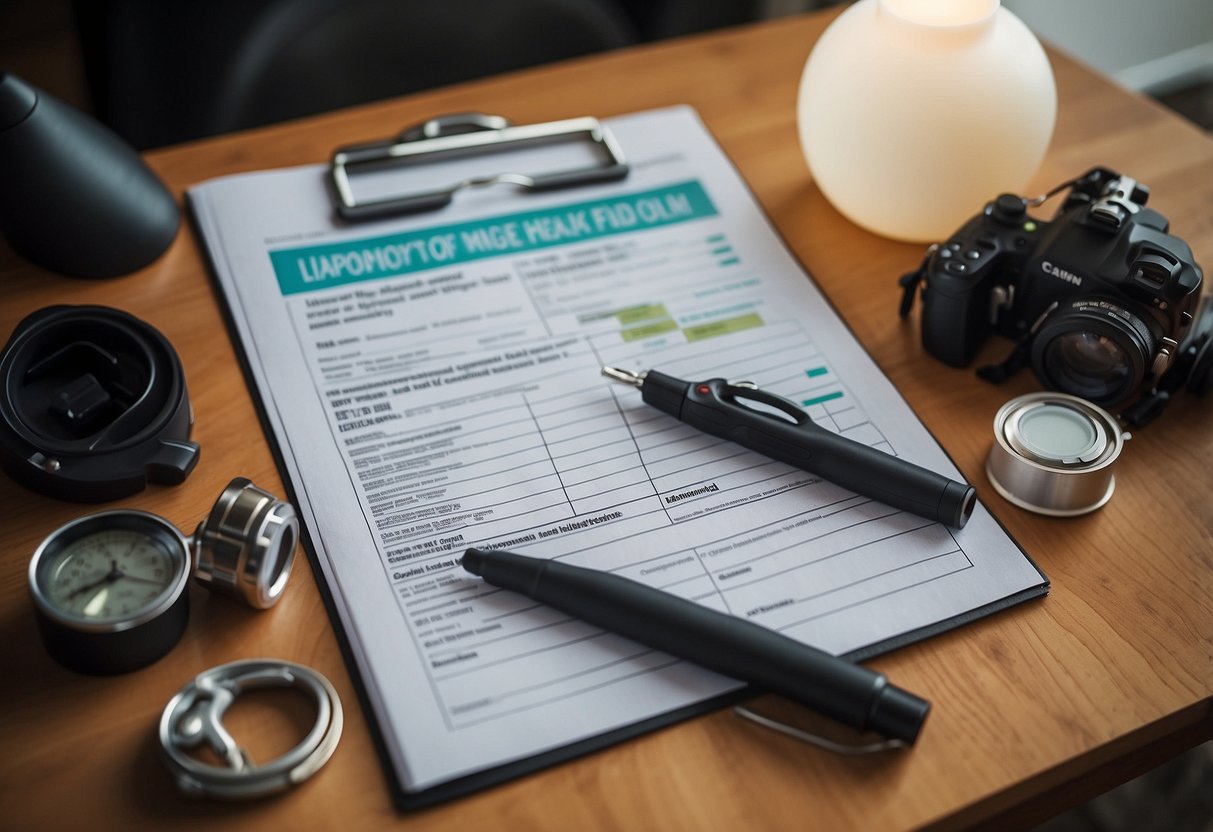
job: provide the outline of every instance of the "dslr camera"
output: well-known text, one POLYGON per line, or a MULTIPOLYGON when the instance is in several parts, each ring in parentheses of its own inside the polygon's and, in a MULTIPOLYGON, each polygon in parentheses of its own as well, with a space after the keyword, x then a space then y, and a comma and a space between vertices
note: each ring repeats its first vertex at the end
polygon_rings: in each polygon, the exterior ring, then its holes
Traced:
MULTIPOLYGON (((1018 341, 1007 361, 978 371, 985 379, 999 382, 1028 363, 1044 386, 1111 408, 1123 404, 1136 393, 1151 391, 1183 352, 1202 352, 1203 372, 1211 377, 1207 332, 1199 332, 1199 343, 1184 340, 1193 329, 1212 328, 1202 315, 1201 327, 1193 327, 1202 276, 1188 243, 1168 233, 1168 219, 1146 206, 1149 191, 1143 184, 1100 166, 1032 201, 1010 193, 998 196, 945 242, 930 246, 919 270, 903 277, 902 318, 907 316, 920 286, 922 299, 921 331, 925 351, 949 365, 966 367, 991 332, 1018 341), (1032 218, 1027 210, 1066 188, 1070 189, 1052 221, 1032 218)), ((1184 360, 1184 373, 1192 373, 1191 361, 1184 360)))

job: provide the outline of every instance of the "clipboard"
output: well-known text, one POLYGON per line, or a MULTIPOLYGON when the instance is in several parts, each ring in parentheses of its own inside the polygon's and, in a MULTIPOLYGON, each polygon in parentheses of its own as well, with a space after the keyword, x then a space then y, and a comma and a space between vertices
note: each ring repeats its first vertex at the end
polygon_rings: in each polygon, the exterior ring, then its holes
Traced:
POLYGON ((346 222, 364 222, 398 215, 437 210, 449 205, 458 191, 507 183, 528 191, 540 192, 620 180, 627 176, 630 168, 612 133, 595 118, 589 117, 518 126, 501 116, 470 112, 437 117, 410 128, 391 140, 338 147, 330 160, 329 178, 337 217, 346 222), (600 159, 580 167, 563 167, 546 171, 492 171, 484 175, 460 179, 436 188, 360 200, 354 191, 355 176, 396 168, 424 165, 450 158, 505 156, 523 148, 571 142, 586 142, 600 159))
MULTIPOLYGON (((794 319, 814 315, 814 329, 836 362, 824 377, 809 371, 813 380, 839 374, 864 393, 860 405, 878 412, 906 406, 818 292, 765 217, 755 198, 691 109, 677 108, 621 117, 610 125, 639 162, 631 168, 614 136, 594 119, 577 119, 546 125, 516 128, 493 117, 468 114, 425 122, 388 141, 337 149, 329 166, 246 174, 197 186, 189 192, 189 203, 216 278, 251 389, 284 480, 305 522, 304 544, 385 767, 395 803, 402 809, 415 809, 458 797, 574 758, 752 696, 756 691, 711 682, 708 695, 673 693, 664 705, 630 711, 612 727, 587 729, 541 748, 544 737, 526 737, 538 747, 511 757, 487 758, 469 741, 468 753, 478 756, 474 764, 416 785, 409 770, 416 737, 396 721, 419 711, 419 703, 403 695, 393 699, 394 689, 377 673, 385 654, 372 652, 383 645, 374 638, 389 630, 384 625, 397 609, 389 597, 390 609, 369 604, 370 595, 349 596, 340 569, 362 569, 362 565, 335 566, 329 553, 342 550, 347 541, 342 537, 319 539, 317 515, 329 511, 356 525, 366 520, 370 539, 371 515, 342 510, 344 504, 326 501, 329 489, 345 488, 335 468, 324 469, 320 484, 314 475, 325 465, 329 435, 297 435, 289 432, 287 418, 302 418, 309 396, 322 396, 317 382, 284 363, 291 351, 280 347, 297 339, 294 325, 307 332, 307 316, 288 320, 288 302, 319 310, 304 299, 313 288, 296 284, 288 294, 273 258, 285 254, 302 257, 329 249, 338 255, 383 252, 441 233, 461 235, 486 223, 527 220, 550 213, 592 212, 601 207, 652 202, 670 191, 682 195, 686 213, 679 218, 654 217, 647 228, 605 229, 598 235, 611 245, 631 234, 673 234, 698 247, 709 266, 731 270, 740 261, 769 279, 771 316, 796 308, 794 319), (568 202, 540 198, 522 210, 502 203, 528 200, 526 193, 517 200, 489 193, 458 199, 459 192, 497 184, 514 185, 531 194, 535 171, 512 165, 504 172, 493 151, 543 150, 570 143, 589 153, 592 164, 553 165, 538 173, 555 174, 549 188, 618 181, 630 176, 627 188, 604 193, 602 188, 568 202), (430 167, 442 168, 442 160, 477 157, 467 177, 433 176, 429 185, 412 187, 430 167), (353 180, 360 172, 399 173, 390 187, 369 198, 359 194, 353 180), (298 238, 279 243, 284 222, 297 222, 297 227, 331 228, 332 239, 298 238), (392 216, 438 210, 448 206, 451 214, 422 229, 411 217, 375 224, 392 216), (364 608, 374 619, 370 643, 360 643, 359 630, 364 608), (351 192, 343 199, 338 181, 344 181, 351 192), (355 209, 356 218, 343 217, 342 207, 355 209), (280 216, 267 209, 276 203, 283 206, 280 216)), ((946 592, 958 599, 956 611, 903 618, 873 639, 865 635, 834 652, 858 662, 1047 593, 1048 581, 1026 554, 987 517, 987 533, 1000 537, 999 549, 1017 563, 1015 573, 999 580, 988 597, 946 592)), ((635 305, 639 294, 677 304, 666 276, 624 278, 621 273, 604 285, 612 311, 624 304, 636 313, 677 316, 660 304, 635 305)), ((424 273, 420 266, 412 271, 366 272, 327 286, 345 291, 405 283, 424 273)), ((402 645, 412 643, 408 627, 390 632, 391 664, 410 673, 414 666, 402 645)), ((645 670, 594 688, 614 704, 628 702, 631 682, 649 671, 645 670)), ((586 312, 583 316, 567 315, 567 321, 598 326, 617 315, 586 312)), ((503 254, 482 252, 457 262, 460 270, 475 270, 477 260, 524 253, 516 251, 503 254)), ((701 338, 729 330, 714 323, 689 325, 701 338)), ((942 454, 940 447, 916 420, 912 420, 918 440, 942 454)), ((595 522, 573 532, 591 538, 598 530, 613 537, 617 532, 595 522)), ((534 241, 527 251, 555 252, 564 242, 534 241)), ((458 389, 424 383, 442 398, 462 395, 458 389)), ((692 545, 687 526, 671 526, 679 537, 678 547, 692 545)), ((747 293, 746 282, 721 275, 719 283, 747 293)), ((712 361, 725 361, 722 341, 711 340, 712 361)), ((681 691, 702 680, 681 677, 668 691, 681 691)), ((371 256, 345 260, 365 269, 380 262, 371 256)), ((707 279, 702 262, 694 276, 696 290, 707 279)), ((978 572, 972 563, 940 577, 978 572)), ((377 591, 382 577, 359 572, 377 591)), ((551 540, 571 549, 585 544, 555 537, 551 540)), ((425 314, 424 309, 409 305, 410 321, 425 314)), ((974 550, 978 561, 991 555, 987 546, 974 550)), ((731 320, 739 327, 756 316, 747 314, 731 320)), ((473 302, 458 294, 460 314, 473 302)), ((799 320, 786 320, 788 332, 801 326, 799 320)), ((562 721, 544 713, 544 721, 558 726, 562 721)), ((444 312, 452 301, 437 300, 444 312)), ((431 679, 426 670, 413 678, 431 679)), ((427 441, 444 442, 445 433, 427 441)))

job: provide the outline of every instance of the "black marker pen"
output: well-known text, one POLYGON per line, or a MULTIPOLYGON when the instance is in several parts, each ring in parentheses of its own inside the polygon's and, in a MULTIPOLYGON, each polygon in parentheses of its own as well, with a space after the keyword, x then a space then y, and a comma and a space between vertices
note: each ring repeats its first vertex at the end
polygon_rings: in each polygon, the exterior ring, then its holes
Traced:
POLYGON ((931 707, 928 701, 889 683, 885 675, 837 657, 749 621, 714 610, 629 579, 601 571, 500 551, 469 549, 463 554, 462 567, 493 585, 512 590, 602 628, 788 698, 860 731, 871 730, 908 745, 914 742, 931 707))
POLYGON ((719 378, 692 383, 654 370, 640 373, 604 366, 602 375, 639 388, 644 402, 704 432, 731 441, 772 458, 819 475, 833 483, 886 504, 961 529, 967 522, 977 501, 974 488, 830 431, 816 424, 795 402, 759 389, 750 382, 731 383, 719 378), (789 420, 746 406, 742 401, 761 403, 786 414, 789 420))

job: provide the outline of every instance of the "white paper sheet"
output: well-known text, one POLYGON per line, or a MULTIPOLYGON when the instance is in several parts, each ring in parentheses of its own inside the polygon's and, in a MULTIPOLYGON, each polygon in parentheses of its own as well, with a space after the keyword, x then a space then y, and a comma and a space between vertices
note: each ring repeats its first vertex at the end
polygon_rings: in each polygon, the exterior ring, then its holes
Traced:
POLYGON ((819 424, 958 479, 959 473, 807 279, 692 110, 677 107, 608 121, 634 170, 623 182, 538 195, 497 188, 460 194, 448 210, 360 225, 336 224, 320 166, 237 176, 202 184, 188 193, 327 583, 402 789, 416 792, 678 710, 737 688, 738 683, 657 653, 467 576, 456 562, 466 546, 499 547, 616 572, 770 627, 840 655, 867 650, 1047 586, 1044 578, 980 505, 963 532, 864 499, 807 473, 695 431, 643 404, 637 392, 600 377, 601 365, 660 370, 686 379, 745 378, 800 403, 819 424))

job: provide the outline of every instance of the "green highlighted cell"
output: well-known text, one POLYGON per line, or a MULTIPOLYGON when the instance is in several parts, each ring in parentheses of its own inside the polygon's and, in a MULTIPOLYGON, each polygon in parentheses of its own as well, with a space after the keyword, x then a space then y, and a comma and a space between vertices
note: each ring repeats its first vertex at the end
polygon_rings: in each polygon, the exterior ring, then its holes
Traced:
POLYGON ((721 255, 728 254, 732 252, 732 247, 728 245, 724 245, 714 249, 710 252, 714 255, 721 255))
POLYGON ((721 242, 725 240, 725 236, 722 232, 708 236, 706 239, 708 243, 714 243, 721 242))
POLYGON ((686 328, 682 331, 689 342, 700 341, 745 330, 763 326, 762 318, 756 313, 748 314, 686 328))
POLYGON ((645 339, 677 330, 678 326, 674 320, 668 319, 622 330, 621 335, 625 342, 631 342, 645 339))
POLYGON ((740 262, 740 258, 736 257, 732 257, 724 260, 719 261, 719 266, 725 266, 737 264, 740 262))
POLYGON ((617 310, 614 314, 622 326, 629 326, 641 322, 661 318, 668 318, 669 314, 663 304, 645 304, 617 310))
POLYGON ((818 377, 828 373, 828 369, 825 367, 814 367, 806 370, 806 375, 810 378, 818 377))
POLYGON ((802 401, 802 406, 807 407, 837 399, 842 398, 844 394, 842 391, 835 391, 802 401))

